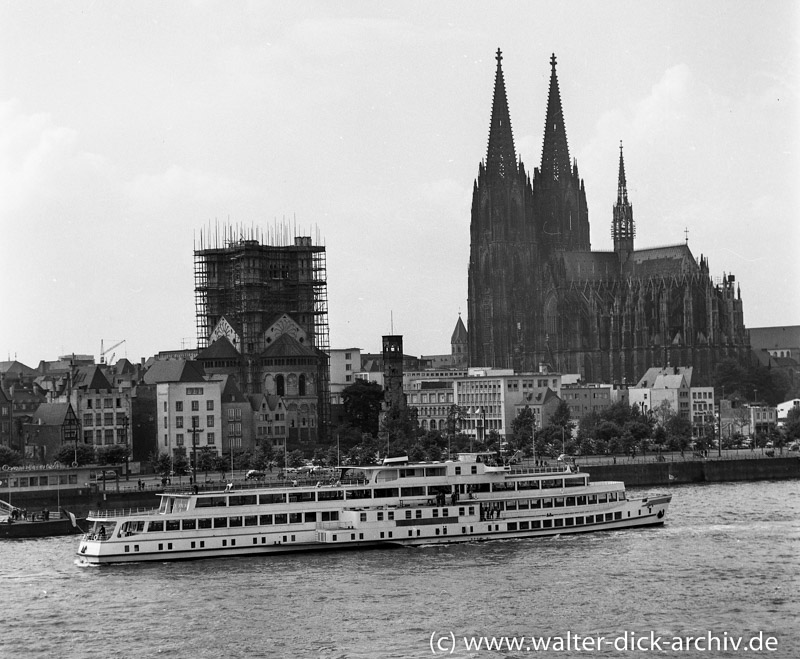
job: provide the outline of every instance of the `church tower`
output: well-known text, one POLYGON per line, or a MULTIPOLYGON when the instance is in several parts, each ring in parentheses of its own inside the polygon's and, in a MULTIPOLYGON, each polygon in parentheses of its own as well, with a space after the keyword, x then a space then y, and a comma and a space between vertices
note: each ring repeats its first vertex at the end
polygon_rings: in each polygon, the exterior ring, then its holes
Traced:
POLYGON ((517 161, 502 67, 502 54, 498 48, 493 102, 486 159, 479 166, 478 176, 474 183, 471 222, 471 242, 468 281, 468 324, 469 362, 471 366, 491 366, 523 370, 530 367, 523 362, 536 333, 531 312, 533 307, 536 233, 533 221, 532 189, 523 164, 517 161))
POLYGON ((618 182, 618 194, 616 203, 613 209, 612 234, 614 250, 618 255, 622 267, 634 250, 635 225, 634 223, 632 207, 628 200, 627 188, 624 165, 622 142, 620 142, 620 152, 618 182))
POLYGON ((554 53, 551 57, 551 73, 544 133, 541 166, 534 170, 533 189, 536 200, 536 220, 543 242, 550 250, 555 249, 581 251, 590 250, 588 211, 583 180, 579 178, 577 162, 570 163, 566 132, 556 68, 556 58, 554 53))

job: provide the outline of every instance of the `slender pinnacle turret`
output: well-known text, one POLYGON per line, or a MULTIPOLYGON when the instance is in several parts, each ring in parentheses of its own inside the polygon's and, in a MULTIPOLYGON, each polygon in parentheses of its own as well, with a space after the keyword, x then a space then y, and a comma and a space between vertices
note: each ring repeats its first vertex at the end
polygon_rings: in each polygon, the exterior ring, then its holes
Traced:
POLYGON ((620 142, 620 153, 618 183, 618 198, 613 210, 612 235, 615 251, 621 254, 621 260, 624 261, 633 250, 635 230, 632 207, 628 199, 627 185, 625 173, 622 142, 620 142))
POLYGON ((497 64, 493 103, 486 162, 487 175, 503 177, 516 168, 516 157, 503 72, 501 67, 502 57, 501 51, 498 47, 496 56, 497 64))
POLYGON ((550 58, 551 68, 551 75, 542 155, 541 172, 545 179, 566 180, 570 175, 571 171, 569 154, 558 81, 556 74, 556 58, 554 54, 550 58))

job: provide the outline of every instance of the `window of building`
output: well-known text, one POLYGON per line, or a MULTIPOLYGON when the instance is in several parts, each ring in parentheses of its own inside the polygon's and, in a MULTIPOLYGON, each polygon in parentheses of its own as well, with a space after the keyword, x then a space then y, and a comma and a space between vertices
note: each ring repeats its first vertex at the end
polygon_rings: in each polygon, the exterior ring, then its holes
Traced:
POLYGON ((183 428, 183 416, 176 416, 175 419, 175 427, 178 428, 183 428))
POLYGON ((183 410, 183 401, 176 401, 175 406, 175 410, 178 412, 182 412, 183 410))
POLYGON ((207 415, 207 417, 206 426, 210 428, 210 427, 214 427, 214 416, 212 415, 207 415))
POLYGON ((176 434, 176 442, 177 446, 183 446, 184 442, 184 435, 180 433, 176 434))
POLYGON ((211 445, 215 444, 215 434, 214 432, 210 432, 206 434, 207 444, 211 445))
POLYGON ((214 409, 214 401, 212 400, 207 400, 206 403, 206 410, 209 411, 213 411, 214 409))
POLYGON ((192 400, 191 403, 191 410, 194 411, 199 411, 199 401, 197 400, 192 400))

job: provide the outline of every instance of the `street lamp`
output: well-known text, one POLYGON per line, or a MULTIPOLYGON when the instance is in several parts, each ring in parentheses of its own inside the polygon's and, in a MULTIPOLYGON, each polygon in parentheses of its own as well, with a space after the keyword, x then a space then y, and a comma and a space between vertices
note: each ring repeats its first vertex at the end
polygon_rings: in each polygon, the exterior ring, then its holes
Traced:
POLYGON ((129 467, 129 457, 130 449, 128 439, 128 435, 129 419, 128 415, 122 413, 122 429, 123 437, 125 445, 125 473, 126 481, 129 481, 130 472, 129 467))
POLYGON ((197 447, 197 435, 203 431, 203 429, 198 428, 198 420, 196 417, 192 417, 192 425, 190 431, 192 438, 192 452, 193 474, 193 482, 197 484, 197 459, 196 455, 197 447))

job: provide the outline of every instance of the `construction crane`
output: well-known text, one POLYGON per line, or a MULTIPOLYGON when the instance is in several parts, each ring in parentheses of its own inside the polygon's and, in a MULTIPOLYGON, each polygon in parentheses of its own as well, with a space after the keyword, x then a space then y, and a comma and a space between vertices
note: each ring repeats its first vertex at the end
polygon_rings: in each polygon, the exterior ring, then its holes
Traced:
MULTIPOLYGON (((106 363, 105 355, 126 342, 126 340, 122 340, 116 343, 109 348, 104 350, 104 342, 101 338, 100 361, 101 366, 106 363)), ((115 353, 112 353, 109 363, 113 360, 115 353)))

